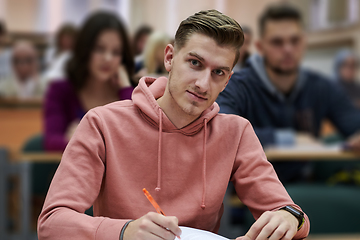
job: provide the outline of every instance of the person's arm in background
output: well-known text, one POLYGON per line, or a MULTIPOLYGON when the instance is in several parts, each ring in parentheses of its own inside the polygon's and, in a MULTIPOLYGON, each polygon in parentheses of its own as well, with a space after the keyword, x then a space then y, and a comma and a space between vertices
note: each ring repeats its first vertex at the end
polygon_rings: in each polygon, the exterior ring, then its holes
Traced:
POLYGON ((342 134, 347 138, 351 137, 348 143, 351 148, 360 149, 360 110, 355 107, 342 89, 336 87, 336 85, 331 82, 328 86, 327 93, 329 104, 328 113, 328 117, 340 132, 342 134))
POLYGON ((124 100, 131 99, 131 96, 134 89, 131 84, 131 81, 129 76, 126 71, 125 67, 122 64, 119 68, 117 76, 115 80, 115 84, 120 88, 119 91, 119 98, 120 100, 124 100))
POLYGON ((303 239, 309 234, 310 224, 308 217, 304 214, 305 221, 302 227, 298 231, 297 229, 299 222, 295 217, 280 209, 289 205, 301 211, 301 208, 294 203, 279 180, 272 166, 268 161, 262 148, 252 128, 250 123, 247 123, 239 141, 239 146, 235 161, 231 178, 239 198, 249 209, 253 215, 256 221, 244 237, 237 239, 255 239, 259 235, 261 239, 265 239, 271 235, 275 235, 270 239, 303 239), (281 237, 286 236, 286 238, 281 237))
POLYGON ((67 96, 57 87, 57 83, 55 82, 50 85, 44 99, 44 146, 45 150, 50 151, 63 151, 67 145, 68 141, 66 134, 67 129, 70 124, 67 119, 66 113, 68 110, 64 104, 64 100, 67 96))
MULTIPOLYGON (((248 108, 251 107, 249 92, 247 88, 251 87, 242 83, 241 78, 246 76, 241 72, 239 73, 235 73, 230 80, 226 88, 219 95, 216 101, 220 107, 220 113, 230 114, 234 114, 245 118, 250 121, 248 114, 248 108)), ((276 129, 271 127, 261 128, 254 127, 255 132, 263 146, 272 145, 290 145, 295 143, 296 135, 294 131, 290 129, 276 129)))

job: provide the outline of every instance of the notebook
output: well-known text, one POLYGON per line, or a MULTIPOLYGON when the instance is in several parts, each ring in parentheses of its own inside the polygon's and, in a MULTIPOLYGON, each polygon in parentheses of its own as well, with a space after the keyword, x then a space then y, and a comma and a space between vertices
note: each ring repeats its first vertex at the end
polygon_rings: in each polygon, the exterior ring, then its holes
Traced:
POLYGON ((230 240, 226 238, 216 234, 206 231, 193 228, 185 227, 180 227, 181 231, 182 229, 181 240, 230 240))

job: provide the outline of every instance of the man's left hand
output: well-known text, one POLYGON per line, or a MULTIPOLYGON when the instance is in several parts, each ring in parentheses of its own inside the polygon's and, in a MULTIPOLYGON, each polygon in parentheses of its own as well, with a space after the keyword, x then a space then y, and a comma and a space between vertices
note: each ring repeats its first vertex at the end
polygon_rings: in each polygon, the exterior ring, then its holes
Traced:
POLYGON ((281 210, 273 212, 269 211, 263 213, 260 217, 252 226, 249 230, 244 236, 236 238, 236 240, 280 240, 278 239, 286 240, 290 240, 294 237, 297 232, 299 222, 297 218, 296 218, 290 213, 284 210, 281 210))

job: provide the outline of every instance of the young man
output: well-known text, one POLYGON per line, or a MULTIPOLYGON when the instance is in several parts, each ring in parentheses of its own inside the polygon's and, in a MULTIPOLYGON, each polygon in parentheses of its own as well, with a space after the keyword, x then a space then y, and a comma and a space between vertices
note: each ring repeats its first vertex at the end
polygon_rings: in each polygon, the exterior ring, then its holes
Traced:
MULTIPOLYGON (((354 108, 339 87, 321 75, 300 67, 301 61, 305 48, 305 38, 302 24, 301 15, 298 10, 288 5, 273 5, 264 11, 259 21, 260 39, 257 43, 257 47, 262 56, 254 55, 249 59, 247 67, 234 74, 225 90, 219 95, 217 102, 220 106, 220 112, 239 115, 249 120, 261 142, 264 146, 274 144, 290 144, 296 141, 297 136, 304 137, 295 133, 300 132, 317 137, 320 133, 321 122, 325 119, 329 119, 345 137, 349 137, 360 130, 360 112, 354 108)), ((281 181, 292 181, 302 176, 303 163, 278 163, 274 165, 281 181)), ((350 147, 360 148, 360 135, 355 135, 348 143, 350 147)))
POLYGON ((243 239, 290 239, 300 239, 306 237, 309 231, 309 220, 293 202, 278 179, 271 165, 267 160, 260 144, 249 122, 241 117, 218 114, 219 107, 214 101, 227 84, 232 74, 231 70, 237 61, 239 49, 243 41, 242 30, 236 21, 214 10, 200 12, 188 18, 181 23, 176 33, 174 46, 169 44, 165 50, 165 65, 170 78, 143 78, 133 93, 132 101, 122 101, 91 110, 83 119, 65 151, 59 169, 55 175, 38 222, 39 239, 141 239, 173 239, 181 234, 180 225, 217 232, 223 210, 222 203, 229 179, 234 183, 238 196, 250 209, 257 220, 243 239), (148 189, 167 216, 156 214, 142 191, 143 187, 148 189), (86 216, 83 211, 94 205, 94 217, 86 216))

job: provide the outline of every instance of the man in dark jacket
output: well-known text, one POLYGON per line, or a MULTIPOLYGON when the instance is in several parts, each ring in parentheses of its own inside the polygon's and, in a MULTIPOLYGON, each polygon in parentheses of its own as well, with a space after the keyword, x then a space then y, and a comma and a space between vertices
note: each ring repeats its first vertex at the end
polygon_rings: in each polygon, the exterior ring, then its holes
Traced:
MULTIPOLYGON (((347 138, 353 135, 360 130, 360 112, 350 102, 345 94, 336 85, 320 74, 302 68, 300 64, 305 47, 305 39, 302 24, 301 15, 298 10, 288 5, 274 5, 265 10, 259 21, 260 37, 257 47, 261 55, 254 55, 248 61, 246 67, 239 72, 233 74, 226 88, 219 96, 217 101, 220 106, 220 112, 239 115, 248 119, 253 126, 263 146, 270 145, 294 144, 299 133, 306 133, 315 137, 319 136, 321 124, 324 119, 329 119, 343 136, 347 138)), ((287 182, 293 179, 298 179, 303 176, 304 164, 283 163, 279 164, 273 164, 281 180, 287 182)), ((355 135, 347 145, 355 148, 360 146, 360 135, 355 135)))

